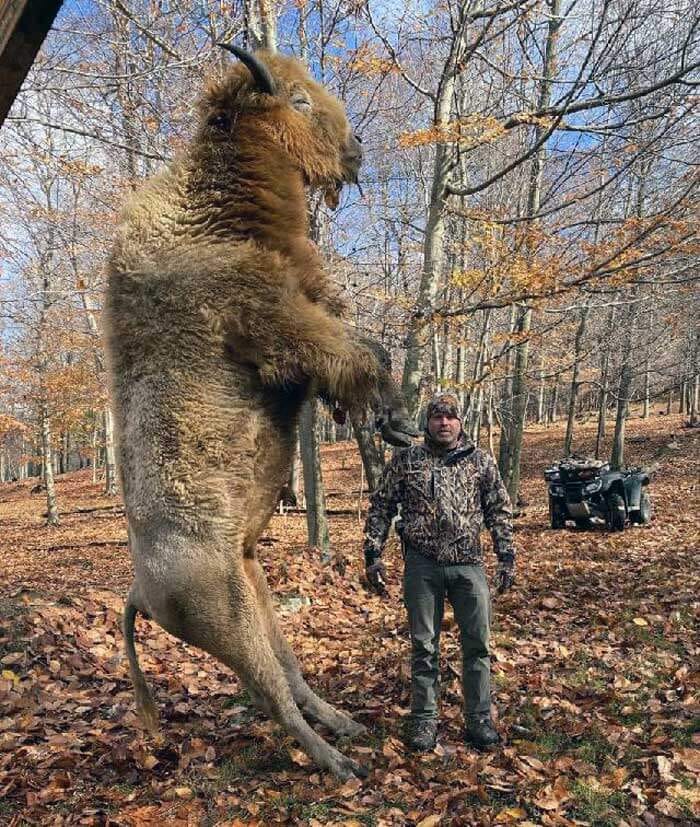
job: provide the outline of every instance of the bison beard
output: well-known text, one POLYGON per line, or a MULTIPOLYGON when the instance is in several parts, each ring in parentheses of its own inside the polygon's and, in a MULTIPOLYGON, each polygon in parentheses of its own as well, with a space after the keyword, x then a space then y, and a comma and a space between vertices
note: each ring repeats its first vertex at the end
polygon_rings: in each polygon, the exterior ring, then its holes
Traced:
POLYGON ((413 434, 381 349, 357 336, 340 318, 341 309, 315 247, 308 240, 306 185, 323 189, 333 202, 341 183, 356 180, 361 155, 341 104, 311 79, 300 63, 284 56, 234 50, 243 62, 232 65, 224 77, 209 84, 200 101, 198 130, 181 157, 137 192, 123 212, 109 266, 105 326, 121 475, 135 576, 125 607, 124 632, 138 710, 147 725, 155 728, 157 714, 134 650, 134 623, 137 612, 153 617, 166 631, 205 650, 236 671, 258 704, 295 738, 317 765, 345 779, 363 770, 320 737, 304 718, 320 722, 338 735, 357 735, 363 727, 319 698, 304 681, 297 660, 280 632, 262 567, 256 559, 256 543, 275 509, 278 493, 288 477, 300 405, 316 391, 352 410, 372 404, 383 417, 386 435, 405 445, 413 434))

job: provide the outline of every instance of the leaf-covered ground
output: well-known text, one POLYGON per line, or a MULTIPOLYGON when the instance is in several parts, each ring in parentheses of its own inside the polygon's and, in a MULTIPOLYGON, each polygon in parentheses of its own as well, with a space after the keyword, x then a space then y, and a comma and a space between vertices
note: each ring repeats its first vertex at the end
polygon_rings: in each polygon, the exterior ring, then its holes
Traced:
MULTIPOLYGON (((698 509, 700 433, 682 428, 679 416, 630 421, 628 462, 660 464, 651 488, 655 513, 653 524, 623 532, 548 530, 543 467, 558 456, 561 429, 530 429, 526 436, 523 495, 528 505, 516 524, 520 554, 518 588, 495 602, 493 682, 498 725, 506 740, 502 750, 484 757, 463 746, 460 736, 459 648, 449 612, 444 625, 442 713, 439 746, 429 756, 407 756, 398 737, 408 701, 408 641, 400 590, 400 556, 394 540, 386 551, 391 571, 388 599, 368 596, 360 584, 359 459, 352 443, 328 446, 323 454, 331 517, 334 562, 327 567, 305 545, 305 516, 276 514, 259 547, 274 591, 279 597, 302 595, 311 599, 300 611, 284 615, 283 624, 315 689, 368 725, 369 736, 342 747, 371 769, 368 779, 341 784, 315 770, 282 731, 254 711, 234 675, 208 656, 171 638, 152 623, 140 620, 137 632, 141 661, 161 709, 162 730, 155 738, 144 733, 135 714, 119 630, 122 601, 131 578, 120 502, 104 498, 86 471, 59 477, 58 490, 64 514, 59 529, 43 527, 44 495, 30 493, 30 483, 0 485, 0 824, 221 825, 259 824, 430 825, 444 824, 653 825, 700 824, 700 736, 698 732, 698 602, 700 593, 698 509)), ((578 448, 591 447, 593 425, 580 425, 578 448)))

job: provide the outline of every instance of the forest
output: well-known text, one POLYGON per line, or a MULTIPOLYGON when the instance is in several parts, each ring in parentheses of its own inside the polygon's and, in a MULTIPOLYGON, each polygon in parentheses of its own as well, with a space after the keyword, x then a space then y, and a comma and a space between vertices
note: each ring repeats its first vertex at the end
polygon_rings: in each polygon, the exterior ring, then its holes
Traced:
MULTIPOLYGON (((378 0, 65 0, 0 131, 0 517, 4 583, 0 591, 0 822, 12 824, 476 824, 692 824, 699 817, 697 707, 690 660, 697 655, 698 441, 700 422, 700 301, 698 261, 698 105, 700 12, 691 0, 449 0, 395 3, 378 0), (263 549, 273 592, 293 597, 284 625, 326 694, 339 693, 373 725, 371 740, 357 747, 377 768, 369 781, 334 789, 290 742, 283 745, 214 661, 144 623, 159 696, 168 700, 169 744, 150 742, 130 710, 127 672, 118 662, 120 602, 128 585, 128 558, 101 328, 105 268, 120 208, 131 191, 175 157, 193 132, 195 104, 205 77, 224 73, 231 60, 220 41, 295 55, 343 102, 364 151, 358 186, 346 188, 335 212, 309 192, 310 226, 356 329, 385 346, 415 422, 422 429, 426 401, 439 390, 458 394, 469 439, 494 455, 515 508, 520 584, 496 609, 506 614, 496 632, 497 684, 512 743, 498 759, 477 759, 460 747, 407 765, 395 723, 408 692, 398 550, 394 547, 388 602, 366 596, 360 584, 362 517, 391 450, 376 434, 372 414, 349 416, 315 399, 303 408, 297 455, 263 549), (642 466, 651 474, 652 522, 617 534, 573 529, 551 532, 544 469, 572 453, 601 459, 614 470, 642 466), (365 674, 362 652, 378 638, 384 648, 365 674), (528 658, 542 664, 540 677, 527 673, 528 658), (358 616, 366 622, 361 637, 351 637, 358 616), (61 653, 61 630, 70 637, 69 654, 61 653), (396 686, 384 687, 382 669, 395 676, 396 686)), ((456 683, 445 700, 456 728, 456 683)), ((448 674, 459 646, 444 654, 448 674)))

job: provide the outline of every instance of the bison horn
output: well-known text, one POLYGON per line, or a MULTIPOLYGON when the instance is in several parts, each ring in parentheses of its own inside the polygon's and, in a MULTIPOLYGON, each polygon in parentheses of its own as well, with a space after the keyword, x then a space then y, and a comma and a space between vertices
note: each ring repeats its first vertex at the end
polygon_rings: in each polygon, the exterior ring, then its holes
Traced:
POLYGON ((219 46, 232 53, 240 60, 244 63, 251 73, 255 82, 258 91, 275 96, 276 91, 275 82, 268 68, 255 56, 242 48, 224 43, 218 43, 219 46))

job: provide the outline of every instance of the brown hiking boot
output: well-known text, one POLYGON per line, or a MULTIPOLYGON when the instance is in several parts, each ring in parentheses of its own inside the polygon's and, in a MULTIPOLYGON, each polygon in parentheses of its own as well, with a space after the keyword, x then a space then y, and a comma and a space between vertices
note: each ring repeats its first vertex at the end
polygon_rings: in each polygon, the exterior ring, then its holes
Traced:
POLYGON ((406 726, 404 734, 404 742, 407 748, 413 752, 426 752, 430 751, 435 747, 437 740, 437 731, 438 723, 436 718, 429 718, 427 719, 410 719, 406 726))
POLYGON ((467 719, 465 729, 464 739, 466 744, 472 746, 480 751, 491 751, 495 749, 500 742, 500 736, 493 726, 490 715, 486 714, 480 715, 470 715, 467 719))

